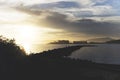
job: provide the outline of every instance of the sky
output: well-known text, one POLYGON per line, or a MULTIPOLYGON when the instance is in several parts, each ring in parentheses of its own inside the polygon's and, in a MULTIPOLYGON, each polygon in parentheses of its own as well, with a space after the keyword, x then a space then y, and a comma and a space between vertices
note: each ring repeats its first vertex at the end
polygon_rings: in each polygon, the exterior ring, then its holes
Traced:
POLYGON ((120 38, 120 0, 0 0, 0 35, 2 35, 9 38, 14 38, 18 44, 21 44, 27 48, 32 44, 36 44, 47 43, 51 41, 64 39, 68 39, 72 41, 75 40, 85 40, 98 37, 105 37, 120 38))

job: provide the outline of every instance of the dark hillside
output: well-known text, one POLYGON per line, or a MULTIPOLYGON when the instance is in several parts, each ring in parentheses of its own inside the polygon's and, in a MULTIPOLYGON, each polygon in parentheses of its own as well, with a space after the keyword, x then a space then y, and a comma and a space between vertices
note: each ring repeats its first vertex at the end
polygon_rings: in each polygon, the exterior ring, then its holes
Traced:
POLYGON ((79 49, 84 46, 75 46, 63 48, 46 51, 42 52, 43 53, 34 54, 28 55, 30 56, 25 55, 25 51, 15 44, 14 40, 5 39, 2 37, 1 36, 0 43, 0 80, 78 80, 76 79, 81 80, 120 80, 120 65, 114 65, 102 64, 94 63, 90 61, 85 60, 73 59, 69 58, 68 56, 74 51, 79 49))

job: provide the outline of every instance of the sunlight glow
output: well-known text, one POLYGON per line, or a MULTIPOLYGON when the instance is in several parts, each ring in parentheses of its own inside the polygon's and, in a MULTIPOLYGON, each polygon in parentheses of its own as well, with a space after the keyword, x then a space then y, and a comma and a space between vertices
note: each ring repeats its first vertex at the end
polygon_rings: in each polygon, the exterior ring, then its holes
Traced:
POLYGON ((54 34, 58 31, 59 32, 60 30, 49 28, 42 27, 40 26, 36 26, 31 24, 27 25, 29 24, 23 24, 19 23, 21 24, 1 24, 0 35, 2 35, 8 38, 13 39, 13 38, 15 39, 17 44, 23 47, 27 53, 27 54, 31 54, 29 53, 32 52, 33 45, 38 44, 45 44, 50 42, 50 40, 57 39, 58 39, 58 35, 57 38, 55 35, 51 35, 54 34))
POLYGON ((43 44, 51 42, 49 41, 51 40, 58 39, 58 35, 57 37, 56 34, 57 31, 58 33, 62 31, 61 30, 50 28, 38 25, 34 24, 36 23, 31 23, 31 20, 32 16, 26 13, 19 11, 16 10, 8 7, 0 7, 0 35, 4 35, 2 36, 6 37, 10 39, 13 39, 14 38, 17 44, 23 47, 27 53, 27 54, 31 54, 29 53, 33 51, 30 50, 32 50, 32 46, 35 44, 43 44), (55 35, 53 35, 54 33, 55 35))
POLYGON ((16 34, 15 38, 17 43, 24 47, 25 50, 28 54, 33 51, 30 50, 32 49, 32 45, 36 44, 40 44, 49 43, 46 41, 50 39, 50 34, 48 34, 48 32, 55 31, 57 30, 53 29, 45 28, 41 27, 37 27, 33 25, 20 25, 22 26, 18 25, 16 28, 16 34))
POLYGON ((31 47, 31 45, 27 43, 22 43, 24 44, 21 44, 25 50, 27 54, 30 54, 31 50, 32 45, 31 47))
POLYGON ((16 37, 16 42, 24 47, 25 51, 28 53, 30 53, 30 49, 32 44, 34 44, 34 43, 37 38, 37 28, 33 26, 24 26, 26 25, 22 26, 24 25, 17 27, 17 33, 15 39, 16 37))

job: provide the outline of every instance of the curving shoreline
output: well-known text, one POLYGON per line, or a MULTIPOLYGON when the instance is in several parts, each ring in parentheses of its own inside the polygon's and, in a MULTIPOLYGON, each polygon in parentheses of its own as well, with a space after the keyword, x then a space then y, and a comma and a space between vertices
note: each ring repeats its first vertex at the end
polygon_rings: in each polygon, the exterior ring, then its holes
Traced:
MULTIPOLYGON (((120 65, 105 64, 95 63, 91 61, 85 60, 76 59, 72 59, 68 57, 66 56, 68 56, 73 52, 83 47, 91 46, 95 46, 93 45, 80 46, 82 45, 78 46, 75 46, 62 48, 56 49, 45 51, 39 54, 34 54, 30 56, 29 55, 29 60, 32 67, 33 68, 34 68, 33 72, 36 73, 34 72, 38 72, 40 71, 42 76, 41 78, 44 79, 48 79, 46 76, 52 77, 50 79, 54 79, 54 80, 58 79, 59 80, 64 79, 68 79, 72 80, 77 79, 82 80, 80 79, 85 80, 109 80, 114 79, 112 80, 118 79, 118 80, 120 79, 119 75, 120 77, 120 65), (38 68, 42 68, 43 69, 38 69, 38 68), (44 73, 46 74, 43 74, 44 73)), ((41 77, 35 75, 32 77, 37 77, 39 78, 41 77)), ((30 70, 32 70, 31 67, 30 70)))
POLYGON ((91 61, 85 60, 76 59, 72 59, 68 57, 71 53, 83 47, 93 46, 95 45, 86 45, 70 46, 63 48, 61 48, 45 51, 38 54, 25 55, 25 52, 18 47, 20 46, 16 46, 14 42, 8 42, 2 41, 4 42, 0 42, 0 79, 3 80, 77 80, 75 79, 82 80, 120 80, 120 65, 101 64, 95 63, 91 61))

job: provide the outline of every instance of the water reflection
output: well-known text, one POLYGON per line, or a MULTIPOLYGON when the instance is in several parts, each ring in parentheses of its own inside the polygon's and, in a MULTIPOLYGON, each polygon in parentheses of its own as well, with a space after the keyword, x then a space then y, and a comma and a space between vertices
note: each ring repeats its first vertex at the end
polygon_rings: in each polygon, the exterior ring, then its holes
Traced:
POLYGON ((69 46, 75 46, 77 44, 39 44, 37 45, 32 45, 31 50, 30 48, 31 51, 30 52, 38 53, 41 52, 54 49, 61 48, 69 46))
POLYGON ((77 58, 91 60, 95 62, 101 63, 116 64, 120 64, 120 45, 116 44, 99 44, 93 47, 84 47, 79 50, 74 52, 71 56, 73 58, 77 58))

